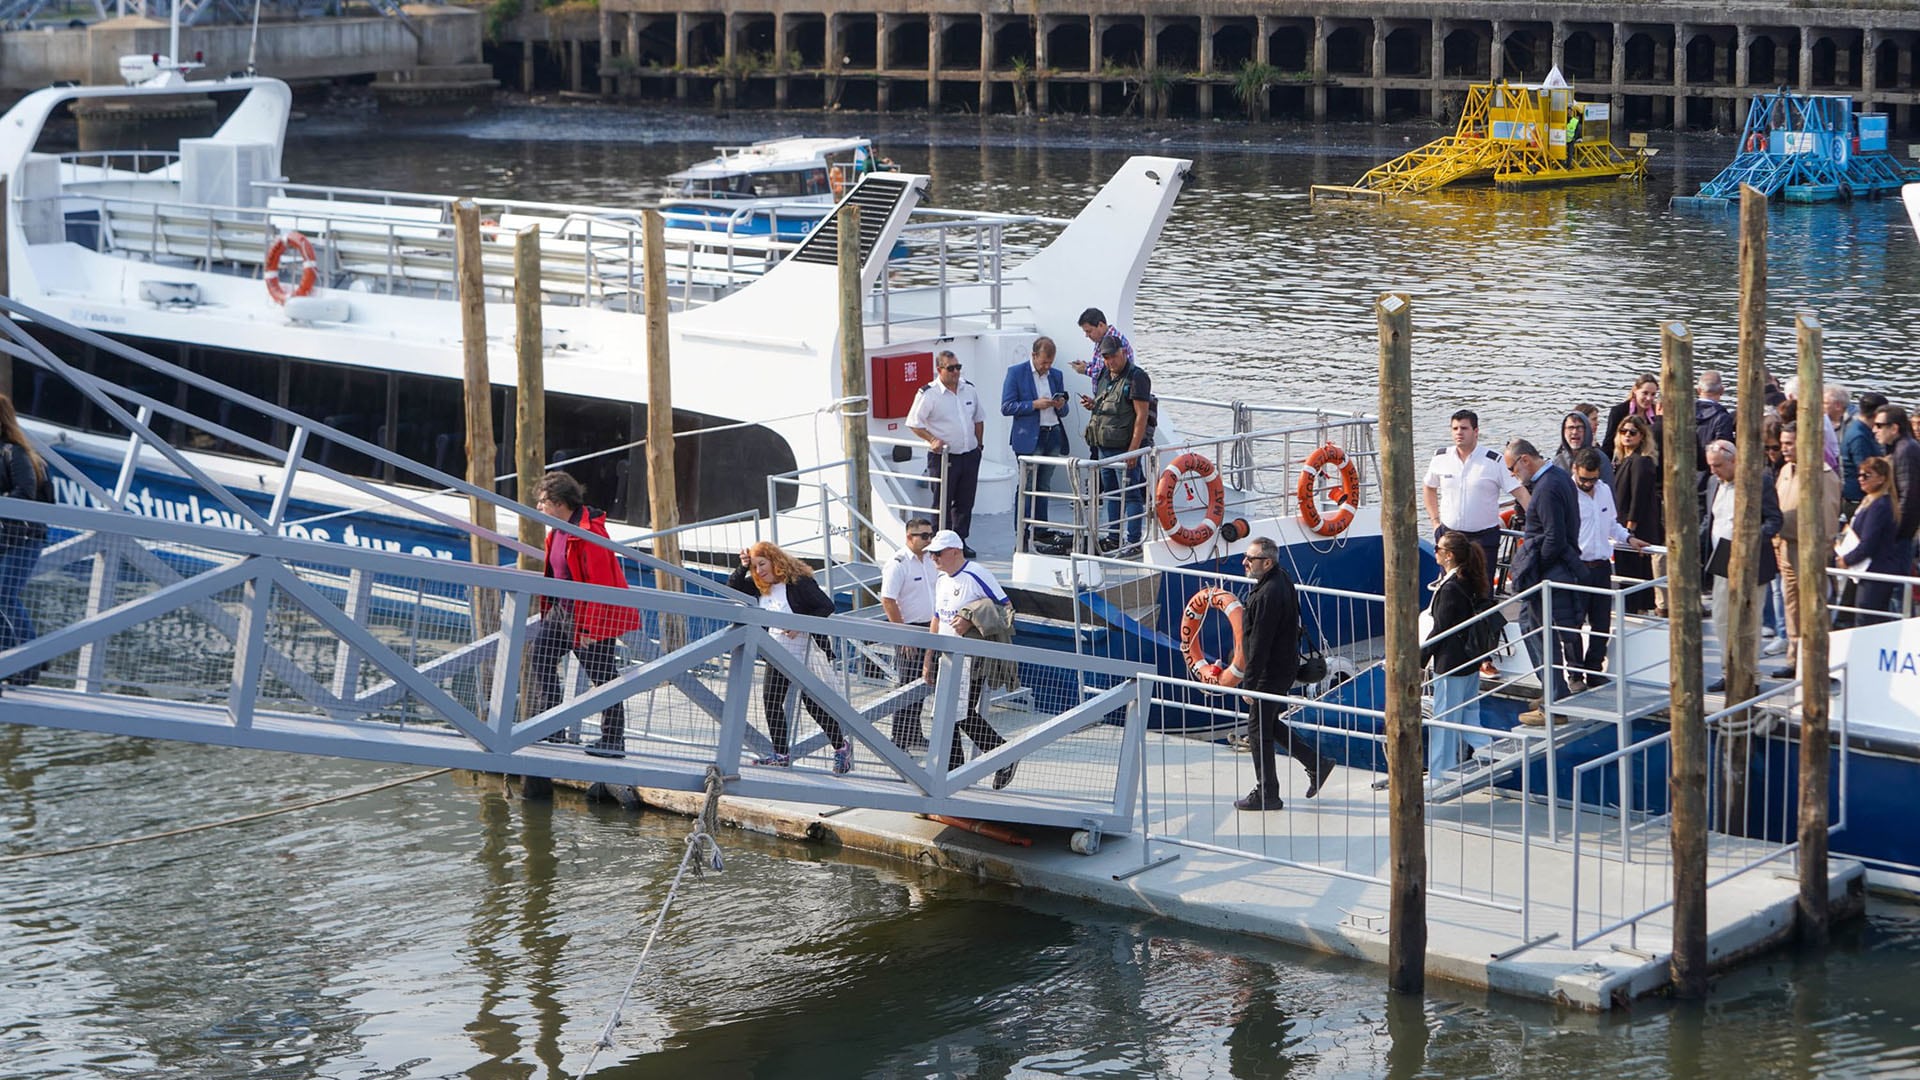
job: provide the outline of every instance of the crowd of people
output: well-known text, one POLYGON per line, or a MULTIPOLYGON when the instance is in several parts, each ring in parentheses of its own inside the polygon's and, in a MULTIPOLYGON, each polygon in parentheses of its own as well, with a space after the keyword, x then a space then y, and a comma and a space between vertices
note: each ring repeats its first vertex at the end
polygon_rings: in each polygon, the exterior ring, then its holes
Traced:
MULTIPOLYGON (((1511 439, 1500 452, 1481 445, 1478 416, 1464 409, 1451 417, 1451 443, 1433 454, 1422 486, 1441 573, 1430 608, 1435 718, 1444 722, 1430 740, 1429 783, 1445 780, 1468 750, 1486 753, 1481 737, 1443 725, 1478 726, 1474 669, 1457 628, 1484 615, 1498 562, 1504 499, 1517 504, 1521 536, 1506 575, 1506 588, 1519 595, 1543 581, 1608 589, 1616 579, 1651 582, 1664 577, 1666 532, 1662 461, 1680 453, 1691 461, 1699 493, 1701 557, 1714 631, 1719 642, 1758 635, 1771 677, 1793 678, 1799 664, 1798 578, 1837 567, 1879 575, 1913 575, 1920 520, 1920 418, 1872 391, 1854 395, 1830 385, 1818 404, 1799 401, 1793 382, 1768 388, 1764 413, 1760 551, 1752 584, 1763 591, 1753 627, 1731 626, 1730 571, 1737 478, 1734 413, 1723 400, 1727 387, 1718 371, 1702 374, 1691 403, 1661 402, 1657 376, 1640 375, 1624 399, 1606 411, 1585 403, 1563 415, 1558 449, 1548 458, 1527 438, 1511 439), (1662 420, 1673 408, 1690 409, 1697 437, 1691 446, 1673 446, 1662 420), (1819 552, 1800 549, 1798 515, 1820 514, 1832 543, 1819 552), (1801 438, 1819 439, 1822 462, 1818 477, 1802 477, 1795 455, 1801 438)), ((1554 699, 1607 684, 1612 597, 1554 589, 1550 606, 1535 595, 1519 607, 1519 620, 1531 663, 1554 699)), ((1904 582, 1844 576, 1834 593, 1835 625, 1845 627, 1892 619, 1901 608, 1904 582)), ((1626 610, 1668 615, 1667 589, 1648 587, 1628 593, 1626 610)), ((1545 711, 1533 708, 1519 717, 1528 726, 1545 724, 1545 711)), ((1707 683, 1709 693, 1724 691, 1724 677, 1707 683)))

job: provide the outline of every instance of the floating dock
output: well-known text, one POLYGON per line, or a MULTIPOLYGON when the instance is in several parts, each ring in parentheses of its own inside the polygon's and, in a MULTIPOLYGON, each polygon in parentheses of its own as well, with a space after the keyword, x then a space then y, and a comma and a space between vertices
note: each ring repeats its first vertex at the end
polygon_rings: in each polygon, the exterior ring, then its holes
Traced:
POLYGON ((1621 150, 1611 143, 1611 107, 1605 102, 1578 102, 1556 70, 1541 85, 1477 84, 1471 87, 1456 132, 1371 169, 1352 185, 1315 185, 1309 190, 1312 200, 1366 198, 1379 201, 1389 194, 1421 194, 1457 182, 1487 180, 1504 189, 1609 179, 1638 179, 1645 174, 1645 153, 1621 150))
POLYGON ((1801 203, 1816 203, 1889 194, 1920 178, 1920 171, 1902 163, 1888 151, 1888 116, 1856 111, 1851 95, 1802 95, 1783 89, 1754 98, 1740 139, 1740 149, 1733 161, 1694 195, 1673 197, 1672 209, 1726 209, 1735 204, 1742 186, 1751 186, 1769 198, 1801 203))

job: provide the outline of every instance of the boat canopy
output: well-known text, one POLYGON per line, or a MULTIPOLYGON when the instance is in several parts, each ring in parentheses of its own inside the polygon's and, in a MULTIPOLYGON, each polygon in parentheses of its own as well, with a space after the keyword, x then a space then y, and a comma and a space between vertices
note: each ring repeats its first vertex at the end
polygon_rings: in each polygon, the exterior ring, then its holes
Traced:
POLYGON ((759 142, 745 146, 717 147, 719 156, 670 175, 668 179, 673 182, 722 179, 773 171, 787 171, 815 167, 824 168, 832 154, 851 153, 864 148, 871 151, 871 141, 865 137, 823 138, 818 137, 790 137, 759 142))

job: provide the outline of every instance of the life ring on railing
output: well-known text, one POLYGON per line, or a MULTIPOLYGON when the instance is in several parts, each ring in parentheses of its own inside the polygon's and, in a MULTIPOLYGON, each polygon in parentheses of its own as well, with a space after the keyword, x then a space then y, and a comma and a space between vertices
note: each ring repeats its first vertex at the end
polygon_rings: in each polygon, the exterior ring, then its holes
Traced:
POLYGON ((317 281, 316 256, 312 243, 299 231, 289 231, 276 238, 267 251, 264 269, 266 288, 274 302, 283 306, 290 296, 301 297, 311 293, 317 281), (290 293, 279 277, 280 261, 289 248, 293 249, 302 259, 301 275, 297 284, 290 293))
POLYGON ((1763 135, 1757 131, 1748 136, 1745 149, 1750 152, 1756 152, 1762 149, 1765 144, 1763 135))
POLYGON ((1154 501, 1156 519, 1171 541, 1192 548, 1205 543, 1219 533, 1224 517, 1224 486, 1222 478, 1212 461, 1204 455, 1196 452, 1188 452, 1180 455, 1167 465, 1157 480, 1154 501), (1183 484, 1190 484, 1196 481, 1205 485, 1205 519, 1192 526, 1180 526, 1173 502, 1173 494, 1183 484))
POLYGON ((835 200, 843 198, 846 186, 846 177, 838 168, 829 170, 829 184, 832 195, 835 200))
POLYGON ((1244 608, 1239 598, 1224 588, 1208 587, 1197 591, 1189 600, 1183 612, 1180 629, 1183 656, 1194 677, 1207 684, 1228 687, 1238 686, 1245 677, 1244 626, 1244 608), (1225 667, 1205 656, 1200 640, 1200 630, 1208 610, 1217 610, 1226 615, 1233 633, 1233 651, 1225 667))
POLYGON ((1361 494, 1357 466, 1338 445, 1330 442, 1315 450, 1305 461, 1296 491, 1299 521, 1307 528, 1323 536, 1337 536, 1351 524, 1361 494), (1323 513, 1319 503, 1319 490, 1324 468, 1336 468, 1340 485, 1327 493, 1336 508, 1329 513, 1323 513))

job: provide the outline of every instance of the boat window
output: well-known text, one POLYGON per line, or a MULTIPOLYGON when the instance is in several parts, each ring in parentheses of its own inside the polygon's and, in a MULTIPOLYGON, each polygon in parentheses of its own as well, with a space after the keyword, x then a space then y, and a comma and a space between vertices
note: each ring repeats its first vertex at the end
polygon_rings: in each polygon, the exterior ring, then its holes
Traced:
MULTIPOLYGON (((459 479, 466 475, 464 396, 461 381, 453 378, 400 375, 393 380, 396 401, 390 435, 377 440, 383 446, 408 459, 422 463, 459 479)), ((513 471, 513 412, 508 388, 495 386, 491 396, 496 449, 496 476, 513 471)), ((440 483, 404 471, 392 479, 400 484, 439 489, 440 483)))
MULTIPOLYGON (((17 410, 22 415, 63 427, 78 428, 87 404, 80 392, 63 376, 20 359, 9 359, 12 369, 13 398, 17 410)), ((92 349, 69 338, 58 337, 36 325, 30 323, 27 330, 64 360, 84 368, 92 349)))
MULTIPOLYGON (((262 355, 196 347, 189 349, 186 368, 231 388, 269 402, 280 402, 285 362, 262 355)), ((224 427, 263 442, 285 447, 291 434, 266 413, 240 405, 226 397, 188 386, 185 397, 186 407, 193 415, 207 418, 224 427)), ((185 448, 266 460, 263 456, 211 431, 200 430, 186 425, 177 444, 185 448)))
MULTIPOLYGON (((682 436, 676 439, 675 466, 681 521, 689 522, 726 516, 746 510, 767 511, 767 476, 791 472, 798 466, 787 440, 763 426, 737 428, 708 435, 695 434, 698 428, 726 425, 729 421, 676 410, 675 428, 682 436)), ((648 511, 644 468, 633 485, 636 519, 648 511)), ((789 509, 796 504, 796 488, 783 484, 775 491, 780 509, 789 509)))
POLYGON ((790 198, 813 193, 809 183, 810 171, 795 170, 758 173, 754 178, 754 188, 751 194, 761 198, 790 198))
POLYGON ((635 423, 636 408, 631 404, 549 393, 546 397, 547 463, 557 465, 582 484, 589 504, 605 511, 612 520, 621 521, 645 517, 645 498, 642 494, 637 509, 629 494, 629 477, 636 468, 644 470, 641 448, 627 446, 645 426, 635 423))
MULTIPOLYGON (((382 443, 386 433, 389 374, 341 365, 295 360, 289 362, 286 408, 346 433, 377 444, 382 443)), ((375 463, 368 454, 322 439, 310 441, 306 455, 317 464, 353 475, 369 475, 375 463)))
MULTIPOLYGON (((186 387, 172 376, 106 351, 93 350, 85 368, 109 382, 163 403, 184 407, 186 387)), ((83 410, 80 426, 87 431, 118 436, 128 435, 128 429, 103 408, 89 402, 83 410)), ((180 348, 171 342, 139 341, 133 346, 162 361, 177 362, 180 348)), ((150 426, 157 436, 170 442, 176 441, 181 430, 177 421, 156 417, 150 426)), ((120 403, 130 412, 137 413, 138 405, 121 399, 120 403)))
POLYGON ((808 171, 806 175, 806 188, 803 194, 813 195, 832 194, 828 169, 822 168, 808 171))

